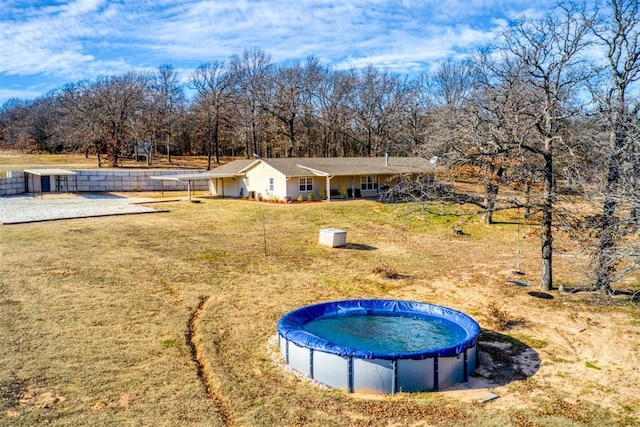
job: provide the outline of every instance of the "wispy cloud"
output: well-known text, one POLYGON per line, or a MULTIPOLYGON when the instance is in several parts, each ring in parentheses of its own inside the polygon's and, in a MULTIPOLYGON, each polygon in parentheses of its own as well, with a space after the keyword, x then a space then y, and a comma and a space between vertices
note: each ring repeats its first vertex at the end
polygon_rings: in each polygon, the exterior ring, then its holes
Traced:
MULTIPOLYGON (((43 82, 72 81, 139 68, 154 68, 163 63, 172 63, 176 68, 192 69, 200 63, 214 59, 225 59, 247 48, 260 47, 278 61, 316 56, 336 67, 368 65, 384 66, 397 72, 415 72, 452 55, 463 54, 490 40, 507 20, 525 11, 531 13, 529 0, 501 1, 497 0, 188 0, 177 2, 170 0, 79 0, 71 1, 49 0, 3 0, 0 11, 0 78, 17 85, 21 76, 41 76, 43 82)), ((550 1, 537 2, 536 8, 544 8, 550 1)))

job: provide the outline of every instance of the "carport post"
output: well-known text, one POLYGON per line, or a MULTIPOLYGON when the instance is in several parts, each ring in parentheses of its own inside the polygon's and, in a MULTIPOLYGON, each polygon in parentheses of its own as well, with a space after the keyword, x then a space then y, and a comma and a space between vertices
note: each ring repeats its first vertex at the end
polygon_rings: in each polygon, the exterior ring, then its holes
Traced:
POLYGON ((187 185, 188 189, 188 201, 191 201, 191 180, 189 180, 191 179, 187 180, 188 186, 187 185))
POLYGON ((332 176, 326 176, 326 182, 325 186, 326 198, 327 201, 331 201, 331 198, 330 193, 331 193, 330 189, 331 185, 330 184, 332 176))

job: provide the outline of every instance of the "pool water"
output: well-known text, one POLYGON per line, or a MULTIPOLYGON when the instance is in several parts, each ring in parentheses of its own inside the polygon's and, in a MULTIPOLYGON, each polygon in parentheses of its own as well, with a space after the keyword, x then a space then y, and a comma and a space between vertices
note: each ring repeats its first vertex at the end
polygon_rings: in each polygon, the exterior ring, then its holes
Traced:
POLYGON ((303 325, 304 330, 333 344, 341 346, 347 346, 358 350, 385 353, 397 353, 418 352, 454 346, 467 338, 467 332, 460 326, 445 319, 427 316, 411 316, 368 314, 351 314, 344 315, 321 317, 303 325))

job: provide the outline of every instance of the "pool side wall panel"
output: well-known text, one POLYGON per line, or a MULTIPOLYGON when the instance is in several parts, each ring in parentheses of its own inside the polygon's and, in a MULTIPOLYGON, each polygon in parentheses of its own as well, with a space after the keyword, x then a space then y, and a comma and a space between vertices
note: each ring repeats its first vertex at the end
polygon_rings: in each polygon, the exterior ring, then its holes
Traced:
POLYGON ((398 392, 412 392, 432 390, 434 383, 434 358, 421 359, 423 360, 405 359, 398 360, 398 365, 397 369, 398 373, 398 392))
POLYGON ((477 366, 477 344, 467 349, 467 371, 469 377, 473 373, 477 366))
POLYGON ((296 370, 310 377, 312 376, 310 368, 310 354, 311 350, 303 347, 301 347, 292 342, 288 342, 288 347, 289 365, 296 370))
MULTIPOLYGON (((383 359, 367 359, 353 358, 352 378, 349 378, 348 358, 316 350, 311 354, 312 350, 297 345, 280 336, 279 345, 282 356, 288 359, 288 365, 297 371, 330 387, 347 391, 367 393, 381 393, 410 392, 434 390, 434 358, 429 358, 420 360, 408 359, 397 359, 397 383, 394 387, 393 361, 383 359)), ((438 389, 445 388, 464 381, 464 355, 460 353, 459 357, 438 357, 438 389)), ((477 361, 477 347, 473 346, 467 350, 467 375, 471 375, 475 369, 477 361)))
POLYGON ((330 387, 347 391, 349 391, 349 384, 348 359, 349 358, 316 350, 313 355, 314 357, 314 374, 313 378, 319 382, 330 387))
POLYGON ((464 365, 464 358, 461 353, 458 357, 454 356, 450 357, 438 357, 438 388, 440 389, 448 387, 454 384, 463 382, 464 365))
POLYGON ((377 359, 365 359, 353 358, 353 391, 365 393, 391 393, 393 385, 393 368, 391 360, 377 359))

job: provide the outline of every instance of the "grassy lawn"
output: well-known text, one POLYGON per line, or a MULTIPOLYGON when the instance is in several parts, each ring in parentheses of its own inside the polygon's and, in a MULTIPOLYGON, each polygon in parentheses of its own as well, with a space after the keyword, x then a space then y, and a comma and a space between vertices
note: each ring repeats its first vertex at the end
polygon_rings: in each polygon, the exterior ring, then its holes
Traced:
MULTIPOLYGON (((371 201, 279 205, 244 201, 204 199, 202 203, 172 202, 162 204, 168 213, 84 219, 0 227, 0 425, 265 425, 363 426, 368 425, 461 425, 502 426, 631 425, 638 422, 640 382, 638 372, 640 315, 632 308, 598 304, 599 300, 588 294, 549 293, 550 299, 536 297, 539 268, 539 242, 534 225, 522 225, 517 240, 516 212, 503 213, 497 225, 485 226, 474 220, 465 224, 463 237, 451 232, 458 219, 450 216, 427 216, 407 210, 407 205, 385 205, 371 201), (284 372, 270 342, 280 315, 302 305, 329 300, 360 297, 409 299, 448 306, 471 314, 484 329, 480 346, 481 369, 467 387, 449 391, 373 397, 323 390, 284 372), (317 245, 319 228, 345 228, 350 247, 334 249, 317 245), (515 266, 516 245, 520 250, 520 268, 534 287, 519 287, 505 284, 515 266), (471 393, 495 392, 500 398, 485 404, 474 403, 471 393), (496 312, 508 318, 511 328, 503 332, 493 328, 496 312), (400 278, 389 278, 374 272, 396 270, 400 278), (525 352, 534 358, 516 370, 525 352), (525 365, 533 359, 537 363, 527 375, 525 365)), ((588 260, 559 235, 555 281, 578 286, 588 260)))

